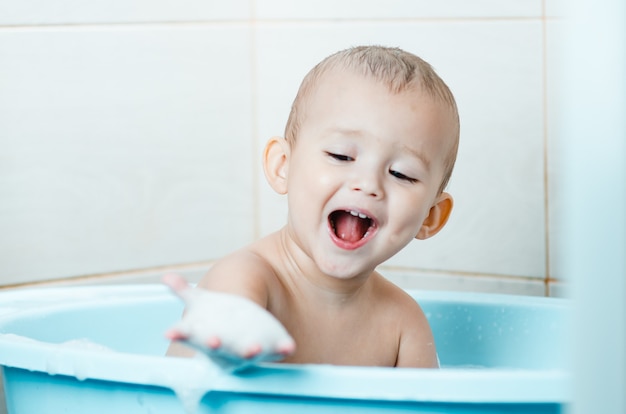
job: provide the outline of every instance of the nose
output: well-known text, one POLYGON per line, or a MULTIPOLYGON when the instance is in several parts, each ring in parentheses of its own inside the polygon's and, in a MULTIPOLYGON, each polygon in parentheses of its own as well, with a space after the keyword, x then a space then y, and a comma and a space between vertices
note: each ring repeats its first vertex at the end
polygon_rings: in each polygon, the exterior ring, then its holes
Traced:
POLYGON ((382 198, 384 194, 383 190, 382 181, 380 175, 374 172, 357 171, 353 176, 351 184, 351 190, 360 192, 369 197, 382 198))

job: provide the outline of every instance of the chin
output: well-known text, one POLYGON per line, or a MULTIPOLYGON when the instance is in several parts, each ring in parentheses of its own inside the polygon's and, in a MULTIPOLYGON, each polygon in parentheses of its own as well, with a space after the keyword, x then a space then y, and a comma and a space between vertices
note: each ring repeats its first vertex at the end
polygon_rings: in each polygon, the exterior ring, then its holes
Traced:
POLYGON ((370 274, 374 269, 367 270, 360 268, 355 268, 354 263, 346 264, 345 265, 337 264, 326 263, 325 265, 319 266, 320 271, 329 276, 338 279, 347 280, 359 277, 365 274, 370 274))

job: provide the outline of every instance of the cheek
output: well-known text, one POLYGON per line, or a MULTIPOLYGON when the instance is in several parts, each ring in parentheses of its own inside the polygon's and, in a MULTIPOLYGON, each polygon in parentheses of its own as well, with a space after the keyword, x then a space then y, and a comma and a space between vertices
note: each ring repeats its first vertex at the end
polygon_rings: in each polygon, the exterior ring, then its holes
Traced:
POLYGON ((298 162, 294 178, 294 191, 296 186, 309 197, 313 197, 318 196, 319 192, 336 185, 338 178, 336 173, 323 162, 319 160, 301 159, 296 161, 298 162))
POLYGON ((309 161, 304 160, 299 163, 296 168, 292 169, 288 185, 288 199, 291 206, 292 200, 298 209, 302 209, 309 211, 318 204, 321 198, 324 197, 324 189, 332 182, 332 178, 321 170, 320 167, 309 161))
POLYGON ((323 189, 328 188, 337 183, 337 179, 334 175, 329 172, 319 168, 318 172, 313 174, 313 180, 315 181, 317 188, 323 189))
POLYGON ((327 218, 325 216, 326 207, 328 202, 336 192, 338 177, 330 170, 320 165, 312 165, 310 163, 304 168, 297 167, 298 172, 289 183, 288 191, 289 195, 288 199, 289 213, 291 217, 292 223, 300 223, 301 226, 306 223, 317 226, 320 222, 325 222, 327 218))
POLYGON ((426 201, 418 197, 412 197, 402 197, 395 199, 391 206, 390 214, 394 215, 398 220, 398 226, 404 229, 408 232, 417 234, 428 214, 429 209, 425 207, 426 201))

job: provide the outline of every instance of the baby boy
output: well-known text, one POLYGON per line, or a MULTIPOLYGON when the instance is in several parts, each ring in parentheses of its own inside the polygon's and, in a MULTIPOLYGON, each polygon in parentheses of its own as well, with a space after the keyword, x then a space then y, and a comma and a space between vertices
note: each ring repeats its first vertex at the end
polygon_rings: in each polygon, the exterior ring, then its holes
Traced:
MULTIPOLYGON (((198 285, 200 289, 237 295, 248 299, 273 315, 293 338, 297 347, 288 344, 279 350, 285 362, 400 367, 438 367, 438 360, 432 333, 424 314, 415 300, 376 271, 377 266, 396 254, 414 239, 426 239, 438 233, 447 222, 453 203, 451 196, 444 191, 453 169, 459 140, 459 119, 454 97, 446 85, 425 61, 400 49, 375 46, 349 48, 327 57, 306 75, 295 98, 283 137, 270 138, 263 153, 264 173, 271 187, 278 193, 287 195, 288 213, 286 225, 278 231, 217 261, 198 285)), ((204 344, 209 348, 218 349, 227 339, 216 333, 204 344)), ((183 355, 189 352, 179 343, 173 341, 168 354, 183 355)), ((172 339, 185 340, 194 334, 174 329, 168 334, 172 339)), ((264 350, 253 342, 243 356, 250 358, 264 350)), ((185 285, 175 278, 167 282, 178 292, 184 291, 185 285)), ((227 317, 206 314, 206 318, 227 317)))

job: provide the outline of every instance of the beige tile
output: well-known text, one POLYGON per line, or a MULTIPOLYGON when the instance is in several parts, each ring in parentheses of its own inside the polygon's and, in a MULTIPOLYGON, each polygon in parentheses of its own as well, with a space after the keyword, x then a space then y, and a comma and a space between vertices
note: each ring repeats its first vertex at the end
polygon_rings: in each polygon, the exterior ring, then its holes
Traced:
POLYGON ((253 224, 251 115, 249 31, 238 27, 157 29, 116 28, 104 29, 56 29, 13 31, 0 34, 0 89, 0 144, 4 149, 0 155, 0 230, 5 237, 0 238, 2 284, 209 260, 251 241, 253 224))
POLYGON ((359 1, 357 8, 354 2, 349 0, 333 0, 301 1, 295 2, 287 0, 256 0, 256 13, 258 18, 263 19, 376 19, 439 18, 444 17, 448 18, 507 17, 536 17, 541 16, 542 8, 541 0, 526 1, 522 0, 468 2, 461 0, 430 1, 424 0, 394 0, 382 2, 378 0, 359 1))
POLYGON ((93 0, 86 2, 71 0, 59 0, 52 2, 37 0, 9 1, 0 1, 0 25, 36 25, 59 24, 88 24, 166 22, 191 22, 240 19, 248 19, 251 14, 251 2, 247 0, 231 0, 227 1, 207 0, 189 0, 182 2, 159 0, 155 1, 147 0, 93 0))
MULTIPOLYGON (((546 265, 545 240, 543 155, 542 27, 540 22, 514 22, 475 22, 324 24, 290 25, 273 24, 261 25, 257 33, 259 90, 258 97, 260 139, 282 133, 290 105, 302 77, 319 60, 330 53, 350 45, 371 43, 399 46, 418 54, 430 61, 450 86, 457 98, 461 112, 462 138, 459 159, 450 189, 456 200, 455 210, 448 226, 441 234, 426 242, 414 242, 403 252, 390 261, 392 265, 467 272, 544 278, 546 265)), ((260 176, 261 227, 263 234, 279 227, 285 220, 285 202, 271 193, 260 176)))

